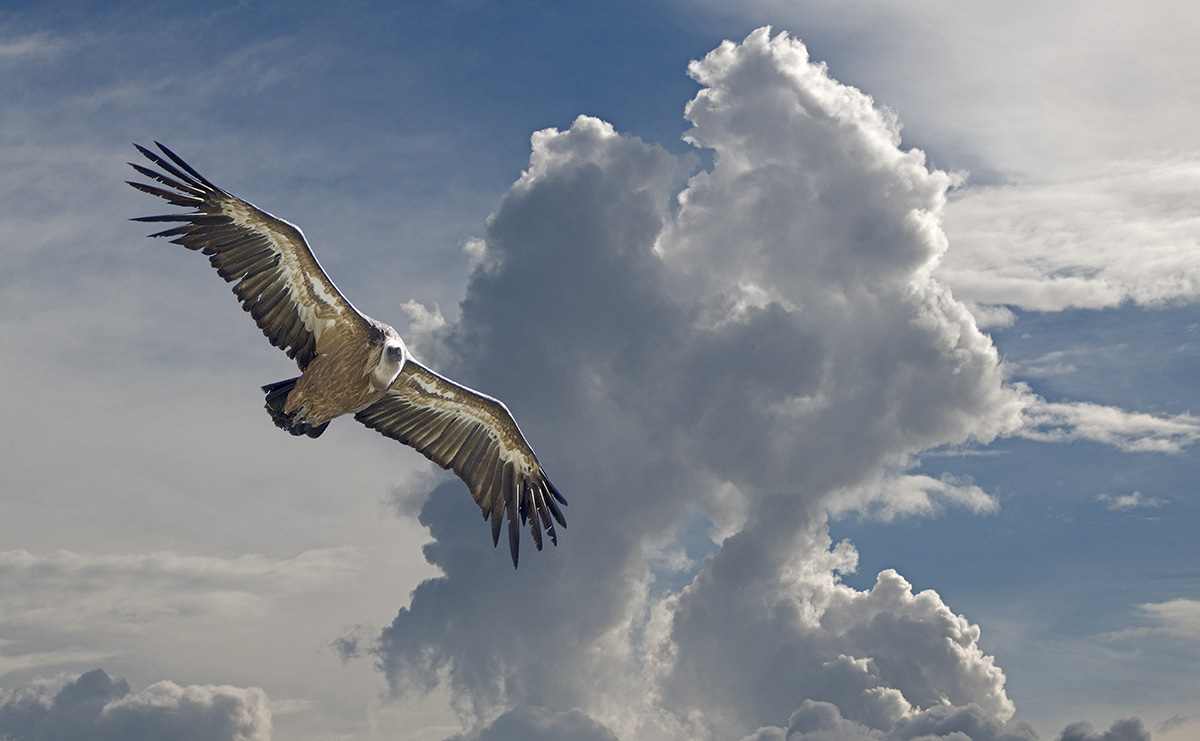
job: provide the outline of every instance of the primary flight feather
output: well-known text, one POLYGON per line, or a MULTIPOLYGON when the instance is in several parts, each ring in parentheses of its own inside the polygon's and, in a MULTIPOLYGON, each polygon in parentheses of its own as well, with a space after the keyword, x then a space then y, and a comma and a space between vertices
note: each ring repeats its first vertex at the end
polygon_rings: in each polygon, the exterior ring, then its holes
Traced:
POLYGON ((566 526, 559 504, 567 503, 550 481, 504 403, 446 379, 414 360, 396 330, 357 311, 323 271, 298 228, 215 186, 165 146, 155 143, 162 154, 134 145, 157 169, 129 163, 141 174, 158 184, 128 181, 132 187, 194 211, 133 219, 180 224, 153 234, 207 255, 269 340, 297 362, 302 375, 265 386, 266 407, 276 425, 294 435, 319 436, 333 418, 349 413, 366 426, 416 449, 443 468, 451 469, 466 483, 485 520, 490 519, 494 545, 498 542, 502 520, 507 516, 510 551, 516 567, 521 529, 528 522, 536 548, 542 550, 542 530, 557 545, 555 523, 566 526))

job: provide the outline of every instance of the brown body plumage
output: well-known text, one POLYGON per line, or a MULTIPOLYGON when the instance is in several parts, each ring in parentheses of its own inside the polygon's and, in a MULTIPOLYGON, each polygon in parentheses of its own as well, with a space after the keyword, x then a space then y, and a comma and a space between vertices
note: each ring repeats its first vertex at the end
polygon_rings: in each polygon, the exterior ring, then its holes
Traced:
POLYGON ((376 323, 365 344, 359 333, 347 331, 344 324, 335 325, 323 334, 317 346, 317 354, 304 370, 289 395, 283 409, 286 415, 301 414, 311 426, 322 425, 341 415, 357 413, 382 398, 392 379, 380 383, 375 372, 380 364, 386 340, 400 341, 399 335, 389 326, 376 323))

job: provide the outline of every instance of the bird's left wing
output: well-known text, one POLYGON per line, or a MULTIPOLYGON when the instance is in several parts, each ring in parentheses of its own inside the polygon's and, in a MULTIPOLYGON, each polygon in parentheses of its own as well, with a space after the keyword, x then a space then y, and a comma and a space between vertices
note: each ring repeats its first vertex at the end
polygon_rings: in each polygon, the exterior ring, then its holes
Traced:
POLYGON ((485 520, 490 518, 494 544, 498 543, 501 521, 507 512, 511 555, 516 567, 521 528, 528 520, 536 548, 541 551, 543 526, 552 543, 557 544, 555 523, 566 526, 559 504, 567 503, 548 478, 506 407, 501 402, 450 381, 409 358, 383 398, 354 415, 363 424, 412 447, 443 468, 452 469, 466 483, 485 520))

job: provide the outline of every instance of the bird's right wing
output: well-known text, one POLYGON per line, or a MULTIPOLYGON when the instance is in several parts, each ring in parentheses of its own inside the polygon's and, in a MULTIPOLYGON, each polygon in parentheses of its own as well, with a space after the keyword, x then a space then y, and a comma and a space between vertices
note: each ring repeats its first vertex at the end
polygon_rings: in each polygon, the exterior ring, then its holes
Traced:
POLYGON ((448 380, 409 358, 383 398, 355 415, 356 419, 372 429, 412 447, 443 468, 451 468, 467 484, 486 521, 490 517, 494 544, 498 543, 501 521, 507 511, 510 549, 515 567, 518 559, 519 530, 528 520, 535 545, 541 551, 543 526, 552 543, 558 544, 554 522, 566 526, 559 504, 567 503, 548 478, 506 407, 501 402, 448 380))

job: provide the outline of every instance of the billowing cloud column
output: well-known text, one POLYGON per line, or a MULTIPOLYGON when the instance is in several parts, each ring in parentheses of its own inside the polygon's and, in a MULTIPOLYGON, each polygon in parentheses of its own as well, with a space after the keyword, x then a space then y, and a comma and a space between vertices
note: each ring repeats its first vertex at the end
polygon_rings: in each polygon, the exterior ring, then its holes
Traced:
POLYGON ((458 323, 416 341, 459 363, 454 376, 507 400, 557 485, 571 501, 559 548, 524 559, 516 573, 496 554, 453 482, 433 492, 421 515, 436 540, 425 553, 445 576, 422 584, 382 637, 377 655, 396 691, 448 683, 479 738, 501 738, 503 728, 587 727, 596 738, 737 738, 754 732, 777 733, 806 712, 878 734, 956 713, 999 731, 1013 712, 1000 671, 976 644, 980 633, 930 591, 915 594, 900 575, 886 571, 872 590, 858 592, 838 582, 857 562, 853 546, 831 544, 825 518, 829 508, 881 506, 889 511, 922 510, 942 500, 986 510, 991 500, 977 488, 906 475, 913 456, 929 446, 993 437, 1017 429, 1026 399, 1004 384, 996 352, 963 305, 930 275, 946 246, 939 222, 951 176, 927 169, 920 151, 901 151, 895 118, 809 61, 802 43, 764 29, 693 64, 691 73, 704 87, 687 109, 690 142, 712 152, 713 167, 687 177, 688 164, 590 117, 534 135, 530 166, 490 220, 485 240, 471 246, 476 265, 458 323))

